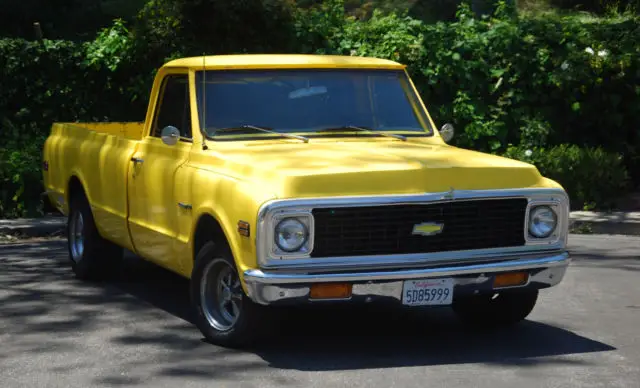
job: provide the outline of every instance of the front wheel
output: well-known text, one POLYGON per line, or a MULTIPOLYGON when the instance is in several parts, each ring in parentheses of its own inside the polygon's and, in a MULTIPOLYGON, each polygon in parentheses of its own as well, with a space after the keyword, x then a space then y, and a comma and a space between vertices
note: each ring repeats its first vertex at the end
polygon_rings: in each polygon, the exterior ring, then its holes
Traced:
POLYGON ((197 255, 191 277, 191 297, 195 315, 196 325, 209 342, 223 346, 234 347, 244 346, 253 342, 266 327, 265 314, 265 307, 256 304, 244 293, 232 255, 228 247, 223 244, 209 242, 202 247, 197 255))
POLYGON ((465 296, 455 300, 452 307, 454 311, 457 315, 464 323, 479 327, 486 327, 484 328, 511 326, 525 319, 532 311, 537 301, 538 295, 538 290, 510 290, 489 294, 465 296))

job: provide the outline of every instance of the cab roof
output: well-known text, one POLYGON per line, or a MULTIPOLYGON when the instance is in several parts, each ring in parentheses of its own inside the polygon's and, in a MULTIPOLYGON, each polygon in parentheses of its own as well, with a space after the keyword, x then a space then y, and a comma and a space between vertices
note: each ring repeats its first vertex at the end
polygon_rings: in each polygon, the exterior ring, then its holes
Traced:
POLYGON ((166 68, 187 68, 200 69, 204 66, 206 70, 239 69, 269 69, 324 68, 356 68, 379 69, 404 69, 405 65, 390 60, 368 57, 324 55, 286 54, 241 54, 239 55, 225 55, 190 57, 172 60, 162 66, 166 68))

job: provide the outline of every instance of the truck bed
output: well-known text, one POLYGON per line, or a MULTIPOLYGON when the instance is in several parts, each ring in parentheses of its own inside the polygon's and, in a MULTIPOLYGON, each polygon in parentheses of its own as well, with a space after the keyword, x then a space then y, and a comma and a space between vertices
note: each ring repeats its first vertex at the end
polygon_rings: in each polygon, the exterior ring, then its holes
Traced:
POLYGON ((132 140, 141 140, 144 127, 144 122, 110 122, 108 123, 57 123, 53 126, 62 126, 71 129, 75 127, 82 131, 88 130, 94 132, 122 137, 132 140))
POLYGON ((126 217, 128 209, 127 190, 127 179, 132 157, 142 137, 144 124, 136 122, 130 123, 54 123, 44 148, 43 159, 45 163, 44 185, 52 204, 66 215, 69 208, 69 187, 75 179, 86 189, 85 194, 92 205, 97 226, 105 235, 113 236, 116 241, 126 247, 130 246, 127 232, 126 217))

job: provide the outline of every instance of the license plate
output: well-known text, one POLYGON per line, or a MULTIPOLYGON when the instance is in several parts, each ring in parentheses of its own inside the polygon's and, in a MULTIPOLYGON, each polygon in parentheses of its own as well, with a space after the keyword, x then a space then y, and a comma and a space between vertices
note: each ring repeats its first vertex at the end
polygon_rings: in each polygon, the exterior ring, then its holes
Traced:
POLYGON ((453 297, 454 283, 453 279, 447 278, 444 279, 408 280, 404 282, 402 298, 404 305, 414 306, 429 305, 451 305, 453 297))

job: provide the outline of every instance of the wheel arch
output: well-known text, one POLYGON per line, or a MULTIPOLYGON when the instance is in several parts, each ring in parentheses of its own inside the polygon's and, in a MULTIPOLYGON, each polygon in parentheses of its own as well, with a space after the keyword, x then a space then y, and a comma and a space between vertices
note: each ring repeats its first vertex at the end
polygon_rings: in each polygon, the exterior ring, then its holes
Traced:
POLYGON ((85 188, 85 186, 81 178, 76 174, 72 174, 68 181, 67 187, 66 198, 67 212, 70 212, 70 207, 73 200, 76 196, 81 195, 89 201, 89 198, 85 188))
POLYGON ((182 269, 186 275, 191 274, 195 258, 199 249, 207 240, 218 239, 226 242, 241 278, 244 287, 244 270, 257 268, 256 237, 258 230, 258 210, 262 203, 273 198, 273 194, 259 188, 255 182, 246 182, 220 176, 214 172, 204 170, 194 175, 191 201, 193 205, 191 212, 190 227, 187 248, 182 256, 182 269), (239 227, 240 223, 249 223, 249 230, 245 231, 239 227))
POLYGON ((209 213, 203 213, 198 218, 193 235, 193 244, 192 257, 194 261, 200 249, 208 242, 213 241, 217 243, 223 242, 229 244, 228 239, 218 219, 209 213))

